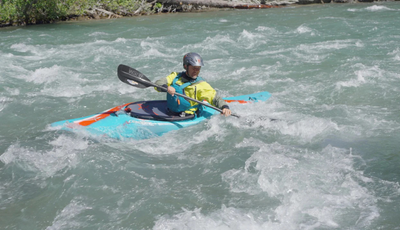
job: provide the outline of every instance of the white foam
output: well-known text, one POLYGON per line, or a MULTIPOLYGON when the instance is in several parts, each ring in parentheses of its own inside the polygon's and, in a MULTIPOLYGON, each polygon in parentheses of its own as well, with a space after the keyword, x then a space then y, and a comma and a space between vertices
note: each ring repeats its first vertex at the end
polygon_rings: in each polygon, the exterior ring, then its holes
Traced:
POLYGON ((94 32, 92 33, 91 33, 87 36, 93 37, 91 36, 98 37, 96 36, 101 36, 110 35, 108 33, 104 32, 94 32))
POLYGON ((352 78, 346 81, 339 81, 336 83, 336 87, 339 91, 342 87, 358 87, 364 84, 368 83, 372 83, 375 81, 374 78, 379 78, 383 77, 384 73, 383 69, 382 71, 378 66, 366 66, 362 64, 359 63, 354 65, 355 68, 359 69, 359 70, 354 71, 356 78, 352 78))
POLYGON ((372 5, 374 6, 367 7, 366 10, 369 11, 374 12, 379 11, 383 11, 392 10, 391 8, 384 6, 372 5))
POLYGON ((11 47, 9 48, 16 50, 14 51, 23 52, 31 52, 37 54, 39 53, 39 49, 35 46, 31 45, 27 45, 24 43, 18 43, 11 45, 11 47))
POLYGON ((101 58, 105 58, 108 59, 105 57, 114 56, 120 56, 124 54, 120 51, 111 46, 102 46, 97 49, 97 53, 95 53, 99 56, 97 60, 97 61, 100 60, 100 56, 101 58))
POLYGON ((366 11, 371 12, 390 11, 392 11, 395 9, 392 9, 386 6, 378 5, 372 5, 374 6, 370 6, 362 9, 357 9, 351 8, 347 9, 347 11, 352 12, 362 12, 366 11))
POLYGON ((346 106, 347 116, 349 120, 350 124, 348 125, 343 125, 340 129, 341 136, 349 140, 358 138, 363 137, 376 137, 390 133, 397 133, 400 129, 400 123, 395 120, 387 119, 386 117, 390 116, 391 112, 382 108, 378 106, 371 106, 367 106, 349 107, 346 106))
POLYGON ((361 40, 351 39, 348 39, 344 40, 335 40, 320 42, 315 43, 311 44, 300 44, 297 49, 307 52, 311 53, 314 52, 319 52, 321 51, 326 52, 326 50, 338 50, 345 49, 351 47, 362 47, 363 45, 362 41, 361 40))
POLYGON ((171 229, 182 230, 186 229, 197 230, 209 229, 228 230, 249 230, 247 229, 257 230, 266 229, 267 226, 264 225, 256 218, 250 213, 242 210, 230 207, 223 206, 220 211, 214 212, 208 215, 201 214, 201 209, 195 209, 192 211, 184 209, 181 213, 177 214, 170 218, 163 216, 155 223, 154 230, 164 230, 171 229))
POLYGON ((202 41, 193 45, 188 45, 183 47, 185 51, 186 50, 204 50, 204 54, 202 54, 203 56, 214 51, 218 51, 218 53, 226 55, 230 55, 228 50, 226 50, 226 46, 230 46, 238 44, 237 43, 237 42, 231 39, 232 38, 228 35, 222 34, 217 34, 216 36, 212 37, 207 37, 202 41))
POLYGON ((57 65, 55 65, 49 68, 39 68, 33 71, 33 73, 29 75, 24 77, 28 82, 32 82, 37 84, 48 83, 52 82, 58 79, 58 75, 62 70, 64 68, 57 65))
POLYGON ((17 96, 20 95, 20 90, 19 88, 15 88, 5 87, 6 91, 10 94, 9 95, 13 96, 17 96))
POLYGON ((245 39, 251 40, 255 39, 259 37, 257 34, 253 33, 250 32, 245 29, 240 33, 239 41, 240 40, 242 39, 247 40, 245 39))
POLYGON ((325 119, 317 118, 309 117, 311 118, 304 118, 299 121, 293 123, 281 122, 276 124, 273 128, 277 131, 281 132, 282 134, 291 136, 296 138, 303 143, 307 143, 310 142, 315 141, 314 138, 320 138, 333 132, 338 129, 338 126, 334 123, 330 121, 325 119))
POLYGON ((311 36, 315 36, 315 32, 313 31, 314 30, 304 25, 302 25, 300 26, 296 29, 296 33, 301 34, 309 33, 311 36))
POLYGON ((364 77, 363 76, 363 71, 358 71, 358 73, 356 73, 357 77, 349 80, 347 81, 341 81, 336 83, 336 87, 337 89, 341 89, 343 87, 358 87, 366 82, 364 77))
POLYGON ((15 164, 20 166, 24 170, 37 172, 41 176, 46 178, 51 177, 64 168, 75 167, 78 162, 77 152, 84 150, 88 148, 88 142, 84 140, 76 139, 62 135, 49 143, 55 147, 47 151, 35 150, 37 149, 26 147, 22 147, 17 143, 12 145, 0 156, 0 160, 5 164, 15 164))
POLYGON ((172 131, 167 134, 159 137, 157 135, 153 138, 139 141, 133 140, 126 140, 132 148, 137 149, 148 154, 157 155, 166 155, 182 153, 186 150, 190 149, 195 145, 205 142, 212 138, 218 141, 223 141, 227 135, 226 128, 220 124, 222 119, 226 119, 223 117, 214 116, 212 118, 194 126, 187 127, 178 131, 180 132, 172 131), (184 145, 176 140, 181 138, 184 136, 188 136, 192 137, 186 140, 184 145), (167 148, 165 148, 165 143, 169 143, 167 148))
POLYGON ((11 98, 5 97, 0 97, 0 112, 6 108, 7 104, 11 103, 13 100, 11 98))
POLYGON ((52 225, 47 227, 46 230, 53 230, 70 229, 74 229, 82 227, 82 223, 76 220, 79 215, 86 210, 90 210, 93 208, 84 204, 83 203, 82 199, 78 198, 74 198, 71 202, 60 211, 57 214, 54 220, 53 221, 52 225))
POLYGON ((400 48, 397 48, 391 52, 388 53, 388 55, 392 55, 393 56, 393 60, 398 61, 400 61, 400 48))
POLYGON ((272 216, 263 218, 265 225, 276 224, 277 229, 296 229, 300 226, 309 227, 324 226, 337 228, 346 222, 344 217, 350 212, 360 213, 360 217, 353 217, 359 227, 367 226, 373 220, 379 216, 378 199, 364 184, 375 182, 372 178, 365 177, 362 171, 356 170, 353 165, 362 159, 357 156, 353 156, 350 150, 336 148, 329 146, 318 151, 309 151, 286 146, 276 143, 268 144, 252 139, 248 139, 235 147, 257 146, 261 148, 248 159, 242 169, 233 169, 226 172, 222 175, 224 180, 230 185, 231 193, 248 193, 252 195, 264 192, 272 198, 277 198, 281 202, 276 208, 272 216), (268 219, 274 220, 272 224, 268 219))
MULTIPOLYGON (((241 80, 243 85, 252 86, 259 86, 266 85, 268 81, 265 81, 265 78, 254 78, 250 77, 253 76, 260 72, 261 67, 259 66, 254 66, 250 68, 242 68, 234 70, 231 74, 223 76, 222 74, 218 74, 214 74, 214 76, 220 76, 222 75, 224 79, 225 78, 230 80, 234 79, 241 80), (243 81, 242 80, 242 79, 247 79, 243 81)), ((276 70, 273 68, 266 68, 264 72, 263 71, 263 76, 267 76, 270 74, 274 73, 276 70)), ((219 79, 222 77, 218 77, 219 79)))
POLYGON ((125 43, 129 42, 129 39, 122 38, 118 38, 114 41, 117 43, 125 43))
POLYGON ((147 50, 143 53, 144 58, 145 57, 168 57, 169 55, 162 53, 157 49, 155 48, 151 48, 147 50))
POLYGON ((259 26, 254 30, 261 32, 267 32, 269 34, 273 34, 277 33, 277 30, 274 28, 263 26, 259 26))
POLYGON ((254 33, 250 32, 245 29, 240 33, 240 35, 237 40, 240 44, 240 45, 245 47, 248 49, 250 49, 254 47, 262 44, 266 44, 267 42, 264 35, 259 33, 254 33))

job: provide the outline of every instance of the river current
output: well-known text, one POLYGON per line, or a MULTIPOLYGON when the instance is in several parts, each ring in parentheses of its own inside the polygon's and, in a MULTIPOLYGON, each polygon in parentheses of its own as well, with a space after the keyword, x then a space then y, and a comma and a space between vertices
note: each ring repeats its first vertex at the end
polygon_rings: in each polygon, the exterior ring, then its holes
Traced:
POLYGON ((221 229, 253 230, 266 229, 400 229, 400 2, 388 3, 348 4, 325 4, 308 7, 293 7, 259 10, 237 10, 159 15, 108 20, 74 22, 0 29, 0 229, 221 229), (268 101, 248 105, 234 104, 230 108, 242 118, 215 116, 201 124, 146 140, 96 138, 80 133, 71 133, 48 127, 53 122, 90 115, 128 102, 163 99, 165 94, 124 84, 117 77, 117 65, 123 64, 136 68, 153 81, 166 76, 172 71, 182 71, 182 56, 188 52, 198 52, 203 56, 205 65, 199 74, 225 97, 267 91, 273 95, 268 101))

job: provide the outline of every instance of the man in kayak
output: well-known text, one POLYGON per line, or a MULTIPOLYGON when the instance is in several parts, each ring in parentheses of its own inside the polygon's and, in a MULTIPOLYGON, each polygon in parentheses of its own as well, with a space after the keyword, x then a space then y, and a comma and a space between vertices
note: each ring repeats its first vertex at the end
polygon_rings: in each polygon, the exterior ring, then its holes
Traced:
MULTIPOLYGON (((199 75, 201 67, 204 66, 202 57, 198 54, 192 52, 185 55, 183 59, 183 66, 186 71, 180 73, 176 72, 173 72, 165 78, 156 81, 155 84, 165 87, 168 93, 167 96, 168 109, 174 114, 195 114, 201 105, 193 101, 175 95, 175 93, 184 94, 189 97, 201 101, 206 101, 212 105, 222 110, 222 114, 226 116, 231 116, 231 111, 228 105, 206 81, 202 78, 199 75)), ((156 87, 154 88, 160 92, 166 92, 156 87)))

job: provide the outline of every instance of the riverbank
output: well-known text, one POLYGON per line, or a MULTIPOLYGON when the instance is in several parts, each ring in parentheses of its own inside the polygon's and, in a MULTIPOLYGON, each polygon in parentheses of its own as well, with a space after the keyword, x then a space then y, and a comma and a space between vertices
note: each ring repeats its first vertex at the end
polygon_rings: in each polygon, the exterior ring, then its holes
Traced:
MULTIPOLYGON (((58 11, 51 14, 45 11, 50 11, 48 8, 49 3, 42 5, 43 9, 39 18, 35 17, 28 17, 26 12, 33 11, 32 8, 41 6, 35 5, 28 5, 23 8, 6 9, 8 2, 8 8, 13 1, 0 0, 0 11, 3 15, 0 16, 0 27, 17 26, 52 23, 62 21, 83 20, 102 19, 106 19, 165 13, 190 12, 226 9, 253 9, 274 8, 298 5, 337 3, 352 3, 375 2, 374 0, 237 0, 183 0, 145 0, 117 5, 111 5, 102 3, 81 5, 77 9, 65 9, 61 11, 62 7, 66 8, 65 4, 61 6, 53 4, 58 11), (13 13, 19 17, 10 17, 13 13), (22 12, 12 12, 14 11, 24 11, 22 12)), ((388 0, 391 1, 400 1, 400 0, 388 0)), ((39 7, 36 11, 41 11, 39 7)), ((77 8, 77 6, 72 7, 77 8)))

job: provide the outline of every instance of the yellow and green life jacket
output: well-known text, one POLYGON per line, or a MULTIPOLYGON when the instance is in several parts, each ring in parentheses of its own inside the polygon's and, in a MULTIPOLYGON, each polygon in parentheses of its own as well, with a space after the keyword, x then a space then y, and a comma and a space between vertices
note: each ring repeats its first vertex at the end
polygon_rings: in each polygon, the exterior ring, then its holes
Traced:
MULTIPOLYGON (((206 82, 201 77, 197 77, 195 80, 184 82, 181 76, 184 73, 178 73, 174 72, 167 76, 168 85, 175 88, 177 93, 185 94, 186 96, 190 97, 199 101, 206 101, 212 105, 213 105, 213 100, 216 95, 216 91, 206 82)), ((178 113, 184 112, 187 114, 194 114, 199 108, 199 103, 185 99, 176 95, 172 96, 169 94, 167 94, 168 108, 172 111, 178 113)))

